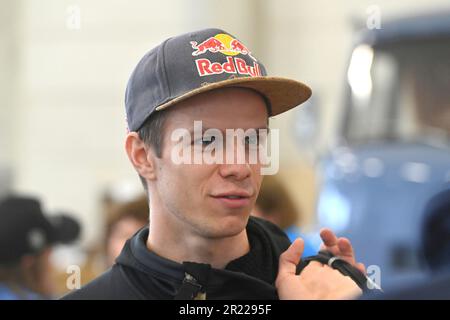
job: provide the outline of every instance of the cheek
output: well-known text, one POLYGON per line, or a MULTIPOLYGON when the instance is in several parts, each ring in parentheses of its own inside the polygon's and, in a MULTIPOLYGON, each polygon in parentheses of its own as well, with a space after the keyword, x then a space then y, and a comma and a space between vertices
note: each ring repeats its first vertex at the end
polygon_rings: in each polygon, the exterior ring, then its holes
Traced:
POLYGON ((200 196, 208 192, 208 183, 214 173, 214 166, 189 164, 185 165, 186 164, 177 165, 170 162, 160 168, 160 174, 164 189, 169 192, 177 196, 182 197, 185 195, 191 198, 200 196))
POLYGON ((261 174, 261 164, 254 164, 256 165, 251 165, 251 168, 254 182, 258 189, 259 191, 259 188, 262 182, 263 178, 263 177, 261 174))

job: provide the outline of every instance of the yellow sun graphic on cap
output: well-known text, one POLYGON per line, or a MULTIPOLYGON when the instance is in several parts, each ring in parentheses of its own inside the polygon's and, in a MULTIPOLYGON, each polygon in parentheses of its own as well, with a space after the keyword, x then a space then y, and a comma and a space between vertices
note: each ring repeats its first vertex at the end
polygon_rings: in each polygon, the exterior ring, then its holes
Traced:
POLYGON ((230 50, 221 50, 220 52, 226 55, 234 56, 239 54, 240 53, 232 50, 231 50, 231 43, 234 38, 227 34, 218 34, 213 37, 215 38, 223 43, 226 48, 230 49, 230 50))

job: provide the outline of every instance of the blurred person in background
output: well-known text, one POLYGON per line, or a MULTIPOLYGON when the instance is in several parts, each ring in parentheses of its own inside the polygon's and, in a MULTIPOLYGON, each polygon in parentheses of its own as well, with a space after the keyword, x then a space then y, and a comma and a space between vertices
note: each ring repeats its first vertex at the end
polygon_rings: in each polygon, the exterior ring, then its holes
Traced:
MULTIPOLYGON (((102 201, 102 208, 101 212, 105 222, 104 235, 99 241, 93 245, 83 249, 84 254, 84 258, 81 264, 82 280, 82 284, 86 284, 94 279, 111 267, 115 262, 127 240, 133 236, 137 231, 149 223, 148 217, 149 213, 147 197, 143 194, 139 193, 128 194, 124 197, 118 195, 118 193, 107 190, 104 195, 102 201)), ((61 276, 60 283, 65 285, 59 289, 60 296, 68 292, 65 284, 65 279, 68 275, 64 272, 61 276)))
POLYGON ((113 206, 107 214, 107 222, 105 243, 106 259, 107 266, 113 265, 115 260, 120 253, 126 241, 134 235, 137 231, 145 226, 149 224, 149 211, 147 198, 144 194, 134 200, 128 201, 124 203, 120 203, 113 206))
POLYGON ((59 243, 69 243, 77 239, 80 232, 80 225, 74 220, 66 215, 47 217, 43 214, 40 203, 37 199, 17 196, 9 196, 0 200, 0 300, 32 300, 53 298, 55 286, 52 276, 52 269, 50 259, 53 246, 59 243))
POLYGON ((301 214, 297 209, 290 195, 285 187, 277 176, 266 176, 263 181, 255 205, 252 215, 258 217, 268 220, 277 225, 282 229, 283 229, 291 242, 300 237, 304 240, 304 246, 303 257, 309 256, 317 254, 317 251, 309 240, 301 233, 301 229, 299 226, 302 222, 301 214))

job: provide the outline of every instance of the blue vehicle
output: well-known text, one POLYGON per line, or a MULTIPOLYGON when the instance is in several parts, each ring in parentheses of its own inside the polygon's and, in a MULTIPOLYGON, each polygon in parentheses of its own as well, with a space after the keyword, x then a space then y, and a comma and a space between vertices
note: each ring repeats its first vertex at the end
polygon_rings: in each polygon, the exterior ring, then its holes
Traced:
POLYGON ((383 23, 381 29, 365 30, 359 34, 349 61, 345 90, 345 101, 338 136, 339 143, 320 160, 321 184, 317 206, 318 226, 328 226, 336 230, 339 235, 348 237, 352 240, 358 259, 368 265, 377 265, 381 273, 381 285, 387 287, 406 281, 418 280, 426 276, 427 271, 422 258, 420 233, 426 204, 450 179, 450 12, 398 19, 383 23))

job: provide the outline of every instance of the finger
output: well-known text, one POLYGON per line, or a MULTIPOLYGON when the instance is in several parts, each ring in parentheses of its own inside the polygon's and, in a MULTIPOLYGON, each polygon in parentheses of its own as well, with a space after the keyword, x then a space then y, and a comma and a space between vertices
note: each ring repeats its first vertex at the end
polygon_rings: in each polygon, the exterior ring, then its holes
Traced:
POLYGON ((350 257, 354 258, 354 251, 350 241, 346 238, 340 237, 337 242, 341 257, 350 257))
POLYGON ((366 275, 367 275, 365 265, 362 263, 357 263, 356 267, 363 273, 366 275))
POLYGON ((337 240, 338 240, 335 234, 331 230, 327 228, 323 228, 320 232, 320 236, 322 239, 325 246, 330 247, 337 245, 337 240))
POLYGON ((304 247, 304 242, 302 238, 297 238, 284 253, 280 255, 279 264, 279 269, 278 276, 291 275, 295 275, 297 266, 303 253, 304 247))
POLYGON ((337 245, 332 246, 328 246, 323 243, 322 243, 319 250, 322 251, 328 251, 332 253, 333 255, 338 256, 340 255, 340 251, 337 245))
POLYGON ((340 251, 337 245, 333 246, 326 246, 326 245, 322 243, 319 250, 322 251, 328 251, 337 256, 338 255, 340 254, 340 251))
POLYGON ((337 255, 349 263, 355 266, 357 265, 356 261, 353 248, 350 242, 347 238, 339 238, 338 241, 338 251, 337 255))

